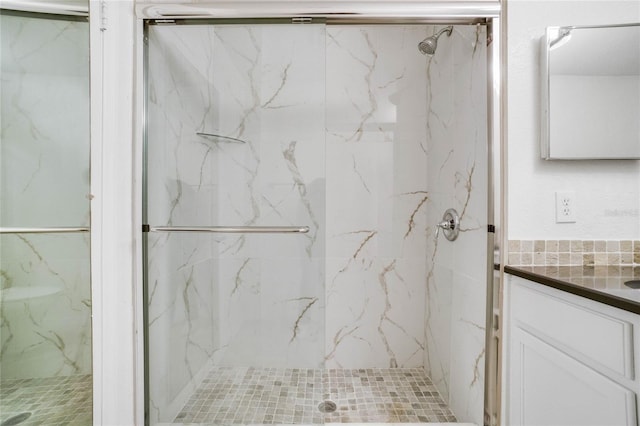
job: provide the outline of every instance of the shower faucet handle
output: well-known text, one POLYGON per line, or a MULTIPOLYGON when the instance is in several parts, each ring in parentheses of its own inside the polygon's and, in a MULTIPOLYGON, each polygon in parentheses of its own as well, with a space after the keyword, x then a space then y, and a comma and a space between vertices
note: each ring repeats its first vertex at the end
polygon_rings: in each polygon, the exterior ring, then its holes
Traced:
POLYGON ((437 240, 440 230, 450 230, 454 229, 455 225, 453 221, 447 220, 443 220, 436 225, 436 232, 435 236, 437 240))
POLYGON ((452 220, 444 220, 437 224, 438 229, 439 228, 446 230, 454 229, 455 227, 455 222, 452 220))
POLYGON ((443 231, 443 233, 446 239, 450 241, 454 241, 458 237, 459 231, 459 227, 460 223, 459 216, 455 209, 451 208, 446 210, 444 214, 441 222, 436 225, 436 238, 437 238, 441 228, 443 231))

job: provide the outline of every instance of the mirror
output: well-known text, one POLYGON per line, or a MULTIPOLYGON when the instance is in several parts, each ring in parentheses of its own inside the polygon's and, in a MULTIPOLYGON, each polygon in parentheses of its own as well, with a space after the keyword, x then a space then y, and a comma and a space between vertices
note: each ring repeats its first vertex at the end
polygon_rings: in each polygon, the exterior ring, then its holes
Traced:
POLYGON ((542 111, 541 152, 542 158, 550 160, 621 159, 640 159, 640 23, 632 24, 601 26, 578 26, 548 27, 541 48, 542 95, 541 100, 542 111))

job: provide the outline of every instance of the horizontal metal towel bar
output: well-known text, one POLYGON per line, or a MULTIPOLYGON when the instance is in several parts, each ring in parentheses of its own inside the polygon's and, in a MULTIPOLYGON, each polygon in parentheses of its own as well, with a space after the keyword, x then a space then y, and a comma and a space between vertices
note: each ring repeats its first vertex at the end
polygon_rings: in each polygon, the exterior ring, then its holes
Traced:
POLYGON ((200 232, 223 233, 305 233, 309 232, 309 226, 211 226, 207 227, 169 226, 152 226, 147 229, 152 232, 200 232))
POLYGON ((87 232, 91 231, 89 227, 62 227, 40 228, 29 228, 9 227, 4 228, 0 228, 0 234, 20 234, 47 233, 66 233, 87 232))

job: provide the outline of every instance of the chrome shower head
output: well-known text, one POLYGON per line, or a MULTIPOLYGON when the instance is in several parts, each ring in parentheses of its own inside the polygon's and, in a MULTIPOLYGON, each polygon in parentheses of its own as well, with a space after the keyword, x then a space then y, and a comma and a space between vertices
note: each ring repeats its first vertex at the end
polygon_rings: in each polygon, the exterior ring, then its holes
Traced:
POLYGON ((441 30, 436 34, 425 39, 418 44, 418 48, 421 53, 430 56, 434 54, 436 50, 437 46, 437 40, 442 34, 446 32, 447 36, 451 36, 452 31, 454 26, 448 26, 441 30))

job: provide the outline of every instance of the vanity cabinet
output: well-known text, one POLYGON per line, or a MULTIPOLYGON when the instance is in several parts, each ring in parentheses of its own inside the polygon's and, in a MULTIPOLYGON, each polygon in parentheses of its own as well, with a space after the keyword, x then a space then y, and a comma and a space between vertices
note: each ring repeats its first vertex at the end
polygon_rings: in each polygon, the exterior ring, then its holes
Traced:
POLYGON ((639 315, 552 288, 515 276, 507 275, 508 284, 505 290, 504 347, 505 372, 504 385, 504 424, 511 426, 534 426, 550 425, 595 426, 638 425, 637 395, 640 391, 638 347, 640 327, 639 315))

